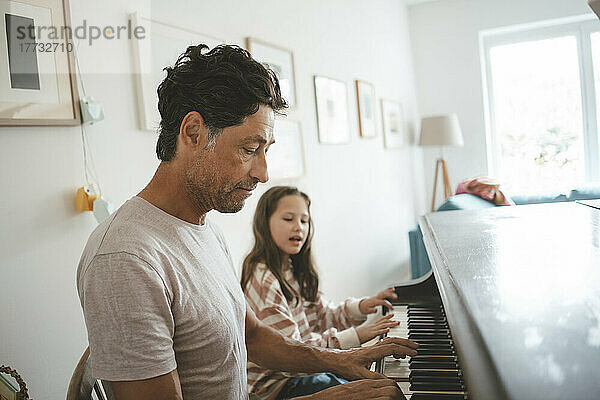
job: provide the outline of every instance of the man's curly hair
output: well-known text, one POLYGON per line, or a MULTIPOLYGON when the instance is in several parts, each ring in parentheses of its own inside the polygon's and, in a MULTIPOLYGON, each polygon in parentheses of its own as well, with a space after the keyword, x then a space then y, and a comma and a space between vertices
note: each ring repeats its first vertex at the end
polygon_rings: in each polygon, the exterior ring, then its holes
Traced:
POLYGON ((158 107, 161 117, 159 133, 156 149, 158 158, 163 161, 171 161, 175 156, 177 139, 183 119, 190 111, 196 111, 201 115, 208 130, 208 142, 211 147, 224 128, 242 124, 247 116, 256 113, 261 105, 269 106, 274 112, 279 113, 289 106, 282 97, 278 80, 272 70, 253 59, 247 50, 231 45, 219 45, 210 50, 207 45, 201 44, 196 46, 189 46, 183 54, 179 56, 174 66, 163 68, 168 74, 158 87, 158 107))

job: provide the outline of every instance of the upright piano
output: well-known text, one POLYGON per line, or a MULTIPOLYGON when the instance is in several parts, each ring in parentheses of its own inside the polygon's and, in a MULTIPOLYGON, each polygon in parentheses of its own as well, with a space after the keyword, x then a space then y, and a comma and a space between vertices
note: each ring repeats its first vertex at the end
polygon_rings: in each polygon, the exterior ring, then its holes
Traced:
POLYGON ((394 306, 395 318, 402 324, 388 335, 409 337, 422 344, 419 355, 408 360, 383 359, 377 367, 382 373, 397 380, 410 400, 450 399, 503 400, 600 399, 600 210, 576 202, 547 204, 432 213, 420 218, 420 225, 433 270, 423 278, 395 287, 399 299, 394 306))

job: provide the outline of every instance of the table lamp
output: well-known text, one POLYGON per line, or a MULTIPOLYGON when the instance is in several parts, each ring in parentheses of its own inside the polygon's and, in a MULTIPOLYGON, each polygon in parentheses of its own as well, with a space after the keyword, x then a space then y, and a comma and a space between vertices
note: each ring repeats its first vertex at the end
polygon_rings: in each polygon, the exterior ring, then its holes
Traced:
POLYGON ((463 138, 457 115, 455 114, 449 114, 445 115, 440 115, 425 117, 421 119, 421 129, 419 146, 440 146, 440 158, 436 160, 435 174, 431 207, 431 211, 434 211, 438 176, 439 169, 441 168, 443 177, 445 200, 452 195, 452 190, 449 180, 446 162, 443 158, 443 146, 464 146, 463 138))

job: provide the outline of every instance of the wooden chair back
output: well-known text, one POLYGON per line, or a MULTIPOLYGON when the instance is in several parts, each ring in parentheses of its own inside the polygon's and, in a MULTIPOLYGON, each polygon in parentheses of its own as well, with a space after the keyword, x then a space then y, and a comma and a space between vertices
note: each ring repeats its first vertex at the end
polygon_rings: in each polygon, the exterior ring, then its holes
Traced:
POLYGON ((101 381, 93 377, 91 373, 91 369, 89 353, 90 353, 88 346, 83 354, 78 363, 74 371, 69 384, 66 400, 114 400, 110 388, 104 386, 101 381))

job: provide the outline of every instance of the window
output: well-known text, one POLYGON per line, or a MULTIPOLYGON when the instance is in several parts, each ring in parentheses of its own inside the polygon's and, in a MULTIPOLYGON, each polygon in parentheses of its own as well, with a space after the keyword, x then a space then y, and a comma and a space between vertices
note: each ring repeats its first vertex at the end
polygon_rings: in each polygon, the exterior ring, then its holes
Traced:
POLYGON ((566 190, 587 182, 600 180, 598 133, 600 106, 595 93, 600 93, 600 22, 587 16, 541 26, 483 32, 481 36, 484 90, 485 94, 489 174, 499 178, 509 193, 553 192, 566 190))

